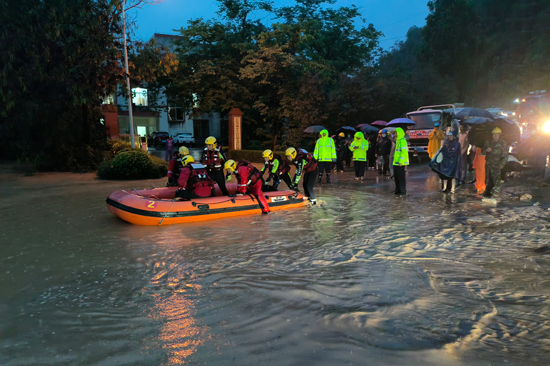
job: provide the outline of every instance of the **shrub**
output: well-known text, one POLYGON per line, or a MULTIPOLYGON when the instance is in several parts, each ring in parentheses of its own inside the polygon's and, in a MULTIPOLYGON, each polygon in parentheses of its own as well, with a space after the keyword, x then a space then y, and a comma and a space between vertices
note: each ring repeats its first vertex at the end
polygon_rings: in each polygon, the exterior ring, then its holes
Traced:
POLYGON ((137 149, 129 149, 129 150, 119 152, 114 158, 106 160, 100 164, 98 171, 98 176, 102 179, 152 179, 159 178, 166 175, 167 171, 167 163, 163 160, 149 155, 144 151, 137 149))
MULTIPOLYGON (((236 161, 242 160, 246 160, 250 162, 257 163, 263 163, 264 161, 262 154, 264 150, 234 150, 230 152, 230 158, 236 161)), ((274 154, 278 154, 282 157, 286 156, 285 155, 284 151, 275 151, 274 154)))
POLYGON ((123 151, 131 150, 131 144, 121 140, 107 140, 106 143, 106 150, 110 152, 111 157, 113 157, 120 152, 123 151))

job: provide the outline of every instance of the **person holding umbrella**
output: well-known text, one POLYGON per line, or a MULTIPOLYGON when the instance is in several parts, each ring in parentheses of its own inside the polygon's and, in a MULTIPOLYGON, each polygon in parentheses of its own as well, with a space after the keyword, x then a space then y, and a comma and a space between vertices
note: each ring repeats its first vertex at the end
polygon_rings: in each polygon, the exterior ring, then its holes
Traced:
POLYGON ((320 132, 320 138, 317 140, 314 151, 313 156, 318 162, 319 172, 318 183, 322 183, 321 182, 324 170, 326 173, 326 183, 330 183, 330 176, 332 164, 333 161, 336 161, 336 150, 334 140, 329 136, 328 131, 325 129, 320 132))
POLYGON ((442 141, 444 140, 445 136, 441 130, 440 128, 440 124, 439 123, 435 123, 434 128, 429 134, 428 139, 429 139, 428 150, 429 158, 432 159, 442 146, 442 141))
POLYGON ((365 140, 363 132, 356 132, 354 136, 354 141, 350 144, 349 149, 353 154, 353 158, 355 170, 356 180, 364 180, 365 169, 366 165, 367 156, 367 152, 369 148, 369 144, 367 140, 365 140))
POLYGON ((438 174, 441 180, 443 193, 455 193, 456 183, 460 170, 460 165, 461 149, 459 141, 455 137, 454 133, 450 131, 446 133, 447 138, 441 149, 438 152, 435 157, 430 163, 432 170, 438 174))
POLYGON ((367 154, 368 166, 368 170, 375 170, 376 168, 376 149, 377 145, 378 133, 376 132, 371 132, 370 131, 368 140, 369 144, 369 149, 367 154))
POLYGON ((344 132, 340 132, 338 136, 338 143, 336 152, 337 154, 337 161, 336 172, 344 172, 344 156, 346 149, 345 135, 344 132))
POLYGON ((376 151, 377 162, 378 168, 378 174, 381 176, 385 176, 389 169, 389 155, 391 151, 392 146, 392 142, 387 136, 387 129, 382 129, 377 142, 376 151))
POLYGON ((348 133, 344 143, 345 143, 344 156, 344 160, 346 163, 346 167, 349 168, 351 167, 352 152, 351 152, 349 147, 353 141, 353 138, 352 138, 350 133, 348 133))
POLYGON ((486 164, 485 168, 486 178, 486 188, 484 196, 489 197, 497 198, 500 196, 501 186, 501 170, 504 168, 508 161, 508 146, 502 138, 502 131, 498 126, 492 130, 492 141, 486 141, 483 150, 486 155, 486 164))

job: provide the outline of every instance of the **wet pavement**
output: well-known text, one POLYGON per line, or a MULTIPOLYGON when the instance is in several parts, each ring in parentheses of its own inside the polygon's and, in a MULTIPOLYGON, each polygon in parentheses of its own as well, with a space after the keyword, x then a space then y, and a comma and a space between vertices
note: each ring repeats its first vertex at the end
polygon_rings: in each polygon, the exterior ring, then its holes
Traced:
POLYGON ((438 194, 439 180, 424 166, 412 166, 407 173, 409 195, 401 198, 389 194, 394 183, 369 171, 365 182, 354 181, 352 172, 333 174, 333 184, 314 187, 322 206, 247 217, 165 227, 133 227, 109 214, 104 200, 113 190, 164 185, 165 180, 112 182, 95 180, 91 174, 40 174, 30 177, 0 174, 1 211, 0 254, 0 365, 365 365, 546 365, 550 352, 550 256, 533 252, 550 241, 550 215, 547 190, 505 186, 506 200, 497 206, 483 203, 468 185, 453 195, 438 194), (526 191, 533 195, 533 201, 518 201, 519 194, 526 191))

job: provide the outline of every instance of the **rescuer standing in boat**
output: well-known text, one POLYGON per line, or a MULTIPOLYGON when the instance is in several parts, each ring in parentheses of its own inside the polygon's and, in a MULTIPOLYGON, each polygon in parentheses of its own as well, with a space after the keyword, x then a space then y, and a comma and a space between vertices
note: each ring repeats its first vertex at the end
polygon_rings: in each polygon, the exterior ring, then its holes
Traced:
POLYGON ((313 156, 303 149, 296 149, 291 147, 286 150, 285 154, 288 160, 292 162, 296 167, 296 171, 294 176, 292 189, 298 190, 298 185, 303 173, 303 185, 304 193, 309 199, 312 204, 316 206, 316 201, 313 189, 315 181, 318 171, 317 162, 313 156))
POLYGON ((323 172, 326 172, 326 183, 330 183, 330 175, 333 162, 336 162, 336 150, 334 140, 329 136, 328 131, 325 129, 320 132, 320 138, 317 140, 314 151, 313 156, 318 162, 319 169, 318 182, 316 183, 321 183, 323 172))
POLYGON ((179 188, 176 192, 176 197, 187 199, 196 198, 205 198, 215 196, 214 183, 210 177, 209 177, 205 168, 202 164, 194 163, 194 158, 190 154, 181 159, 182 166, 180 175, 178 181, 179 188))
POLYGON ((273 189, 276 190, 282 179, 290 189, 292 187, 292 183, 290 175, 290 166, 280 155, 274 154, 272 150, 267 149, 262 154, 265 162, 264 166, 261 171, 262 178, 267 170, 269 175, 265 183, 269 183, 273 178, 273 189))
POLYGON ((182 158, 189 155, 189 151, 187 147, 181 146, 178 152, 175 153, 169 162, 168 173, 167 175, 168 177, 167 187, 176 186, 179 178, 182 166, 181 161, 182 158))
POLYGON ((241 196, 247 193, 252 194, 256 197, 263 214, 268 214, 270 211, 267 201, 262 191, 263 181, 260 171, 250 163, 243 160, 237 164, 234 160, 228 160, 223 167, 228 171, 229 174, 234 173, 237 178, 237 187, 236 196, 241 196))
POLYGON ((210 136, 205 140, 206 146, 203 152, 201 159, 201 163, 206 167, 208 174, 212 180, 218 184, 223 195, 228 195, 225 183, 225 179, 223 171, 224 167, 224 163, 228 161, 227 157, 225 155, 221 150, 222 149, 216 147, 216 137, 210 136))

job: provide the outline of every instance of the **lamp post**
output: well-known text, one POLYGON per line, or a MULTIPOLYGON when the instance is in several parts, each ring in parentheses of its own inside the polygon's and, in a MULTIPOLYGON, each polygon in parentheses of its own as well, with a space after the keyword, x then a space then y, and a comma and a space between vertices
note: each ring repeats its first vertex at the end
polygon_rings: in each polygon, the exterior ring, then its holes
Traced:
POLYGON ((128 99, 129 121, 130 125, 131 145, 133 149, 135 147, 134 134, 133 116, 132 107, 132 94, 130 86, 129 71, 128 66, 127 43, 126 29, 125 14, 126 0, 123 0, 122 12, 123 20, 124 43, 125 61, 125 65, 126 77, 128 93, 128 99))

